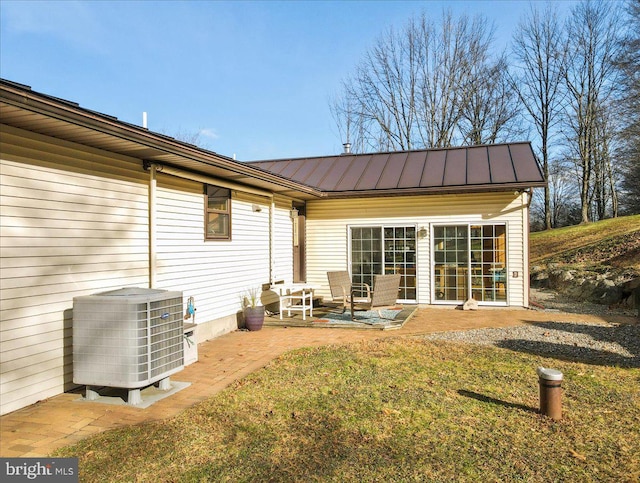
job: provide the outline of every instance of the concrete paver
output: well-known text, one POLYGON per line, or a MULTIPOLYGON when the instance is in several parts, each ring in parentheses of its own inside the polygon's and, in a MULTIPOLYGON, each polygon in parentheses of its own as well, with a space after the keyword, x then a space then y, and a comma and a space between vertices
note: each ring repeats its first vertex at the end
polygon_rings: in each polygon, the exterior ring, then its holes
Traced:
MULTIPOLYGON (((199 361, 173 376, 176 380, 192 382, 190 386, 144 409, 127 406, 116 406, 95 402, 73 402, 81 395, 66 393, 0 417, 0 457, 39 457, 48 455, 57 449, 108 429, 172 417, 189 407, 218 393, 235 381, 265 366, 272 360, 287 351, 303 347, 346 343, 381 338, 411 336, 445 331, 495 327, 505 327, 543 321, 602 321, 601 317, 586 315, 504 309, 469 311, 430 307, 419 310, 400 330, 386 331, 331 328, 267 327, 255 332, 236 331, 198 345, 199 361)), ((624 316, 616 320, 609 316, 608 322, 628 322, 624 316)))

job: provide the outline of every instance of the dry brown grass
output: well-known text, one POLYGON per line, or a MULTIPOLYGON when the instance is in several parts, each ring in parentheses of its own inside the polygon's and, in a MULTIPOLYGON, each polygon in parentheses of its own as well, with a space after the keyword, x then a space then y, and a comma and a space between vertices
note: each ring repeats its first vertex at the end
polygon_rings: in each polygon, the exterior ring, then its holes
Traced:
POLYGON ((559 481, 638 481, 640 470, 640 370, 562 361, 494 348, 410 339, 390 339, 343 346, 307 349, 286 354, 265 369, 242 380, 224 392, 170 420, 111 431, 59 451, 59 456, 79 456, 82 481, 518 481, 538 482, 559 481), (564 419, 556 423, 538 414, 536 366, 556 367, 565 374, 564 419))
POLYGON ((632 215, 588 224, 562 228, 548 231, 532 233, 530 239, 530 259, 532 264, 555 262, 570 264, 581 264, 588 266, 606 265, 622 269, 629 268, 640 270, 640 215, 632 215))

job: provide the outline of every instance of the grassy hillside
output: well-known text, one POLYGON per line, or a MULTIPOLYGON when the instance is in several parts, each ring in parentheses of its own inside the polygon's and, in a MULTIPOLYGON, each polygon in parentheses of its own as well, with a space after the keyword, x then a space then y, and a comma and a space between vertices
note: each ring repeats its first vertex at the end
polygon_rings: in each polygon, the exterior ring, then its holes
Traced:
POLYGON ((616 269, 637 271, 640 275, 640 214, 586 224, 540 232, 532 233, 530 237, 530 259, 532 265, 540 264, 555 263, 577 266, 589 270, 616 269))

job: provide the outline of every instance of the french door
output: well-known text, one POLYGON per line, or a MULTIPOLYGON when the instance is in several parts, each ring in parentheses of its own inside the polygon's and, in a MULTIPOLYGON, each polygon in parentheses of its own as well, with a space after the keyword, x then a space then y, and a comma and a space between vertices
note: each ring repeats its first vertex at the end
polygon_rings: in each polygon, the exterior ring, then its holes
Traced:
POLYGON ((369 226, 365 227, 350 227, 350 251, 352 282, 356 284, 367 284, 373 289, 374 274, 392 274, 397 273, 402 274, 398 299, 402 301, 415 301, 417 296, 416 291, 416 226, 369 226))
POLYGON ((432 234, 433 262, 432 278, 433 282, 434 300, 438 302, 463 302, 472 297, 479 302, 504 304, 507 300, 506 224, 481 225, 461 224, 459 225, 434 225, 432 234))

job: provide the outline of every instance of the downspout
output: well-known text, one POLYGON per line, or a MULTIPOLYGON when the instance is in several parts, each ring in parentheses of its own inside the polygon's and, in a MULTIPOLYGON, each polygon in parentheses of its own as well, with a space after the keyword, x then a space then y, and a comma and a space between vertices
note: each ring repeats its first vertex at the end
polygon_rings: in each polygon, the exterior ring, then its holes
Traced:
POLYGON ((149 255, 149 288, 155 288, 156 284, 157 267, 156 266, 156 246, 157 242, 156 225, 156 197, 157 179, 156 181, 157 170, 155 164, 151 164, 149 171, 150 175, 149 184, 149 196, 148 205, 149 213, 148 217, 149 239, 149 247, 148 251, 149 255))
POLYGON ((150 288, 155 287, 156 271, 156 179, 156 175, 158 172, 190 180, 219 186, 268 198, 270 200, 269 207, 269 238, 268 242, 269 256, 269 283, 273 285, 273 272, 275 251, 274 247, 275 217, 275 205, 274 194, 268 191, 247 186, 237 183, 191 172, 149 161, 144 161, 142 166, 150 171, 149 204, 149 262, 150 288))
POLYGON ((524 295, 526 295, 525 308, 530 308, 531 293, 530 292, 529 258, 529 250, 530 252, 529 243, 530 234, 529 211, 533 196, 532 189, 523 191, 523 195, 527 196, 526 204, 526 209, 522 209, 523 215, 523 223, 525 226, 523 227, 525 246, 523 252, 523 267, 524 271, 523 276, 523 283, 525 286, 524 295), (525 211, 526 213, 526 219, 525 216, 525 211))
POLYGON ((533 189, 531 188, 524 190, 524 194, 525 192, 528 196, 527 208, 529 209, 532 202, 533 196, 533 189))
POLYGON ((524 191, 528 194, 527 213, 527 221, 525 230, 526 242, 526 252, 525 256, 526 258, 527 276, 526 281, 527 287, 526 292, 528 295, 528 303, 527 308, 534 309, 545 310, 545 307, 531 298, 530 274, 528 268, 530 257, 529 241, 530 233, 530 227, 529 218, 530 206, 532 202, 533 196, 533 189, 531 188, 524 191))
POLYGON ((271 201, 269 207, 269 281, 270 285, 274 285, 274 279, 273 268, 275 263, 274 260, 275 253, 274 246, 275 217, 275 200, 272 194, 271 201))

